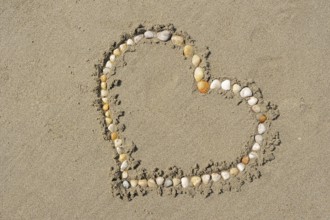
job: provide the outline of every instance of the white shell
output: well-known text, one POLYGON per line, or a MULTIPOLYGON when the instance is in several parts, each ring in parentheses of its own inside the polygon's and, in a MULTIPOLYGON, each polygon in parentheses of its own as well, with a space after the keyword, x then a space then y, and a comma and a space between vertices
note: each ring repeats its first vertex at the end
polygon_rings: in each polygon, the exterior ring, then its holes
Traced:
POLYGON ((126 181, 123 181, 123 187, 127 189, 128 189, 130 185, 128 181, 124 180, 126 181))
POLYGON ((127 49, 128 48, 126 43, 124 43, 120 45, 119 48, 122 53, 124 53, 127 49))
POLYGON ((226 91, 230 90, 230 80, 224 80, 221 84, 221 88, 226 91))
POLYGON ((253 147, 252 145, 252 150, 255 151, 259 151, 261 148, 260 144, 256 143, 254 143, 253 147))
POLYGON ((114 124, 110 124, 108 127, 108 129, 111 133, 112 132, 116 131, 115 125, 114 124))
POLYGON ((183 188, 187 188, 189 185, 189 179, 187 177, 183 177, 182 179, 181 177, 181 184, 183 188))
POLYGON ((258 126, 258 133, 261 134, 265 133, 266 129, 265 125, 262 123, 261 122, 258 126))
POLYGON ((155 33, 151 31, 147 31, 144 33, 144 37, 147 39, 150 39, 154 37, 155 37, 155 33))
POLYGON ((178 186, 180 183, 181 182, 180 179, 176 178, 173 178, 173 186, 178 186))
POLYGON ((202 176, 202 181, 204 184, 208 184, 210 180, 211 177, 209 176, 211 175, 205 174, 203 175, 202 176))
POLYGON ((128 177, 128 172, 127 171, 123 171, 122 174, 122 178, 125 179, 128 177))
POLYGON ((123 171, 127 169, 128 165, 128 163, 126 159, 121 165, 120 170, 123 171))
POLYGON ((172 180, 170 179, 166 179, 164 185, 165 187, 169 187, 172 186, 172 180))
POLYGON ((138 43, 144 36, 145 35, 141 34, 139 35, 138 35, 133 38, 135 43, 138 43))
POLYGON ((122 140, 120 139, 115 139, 114 141, 115 147, 120 147, 122 144, 122 140))
POLYGON ((230 177, 230 173, 227 171, 222 171, 221 174, 222 178, 225 180, 229 179, 230 177))
POLYGON ((245 167, 246 166, 242 163, 238 163, 240 164, 237 164, 237 167, 240 172, 244 171, 245 167))
POLYGON ((157 177, 156 180, 157 185, 161 186, 164 182, 164 178, 162 177, 157 177))
POLYGON ((250 88, 246 87, 244 88, 240 91, 240 95, 243 99, 244 98, 252 96, 252 92, 250 88))
POLYGON ((112 67, 112 63, 109 61, 111 60, 107 61, 106 65, 106 69, 107 68, 111 69, 112 67))
POLYGON ((116 150, 118 154, 122 154, 126 152, 125 151, 123 147, 116 147, 116 150))
POLYGON ((216 173, 212 173, 211 175, 212 179, 212 181, 217 182, 221 179, 221 178, 220 174, 216 173))
POLYGON ((136 180, 130 180, 130 183, 131 187, 136 187, 138 185, 138 181, 136 180))
POLYGON ((258 113, 262 110, 261 109, 259 105, 253 105, 251 109, 252 109, 252 111, 256 112, 254 113, 258 113))
POLYGON ((202 80, 204 77, 204 72, 203 68, 199 67, 197 67, 194 72, 194 77, 197 82, 202 80))
POLYGON ((191 183, 194 184, 192 185, 196 187, 200 185, 201 181, 201 177, 197 176, 193 176, 192 178, 191 176, 191 183))
POLYGON ((249 156, 250 159, 254 159, 258 157, 258 154, 255 152, 250 152, 248 156, 249 156))
POLYGON ((192 59, 192 63, 195 67, 199 66, 200 62, 201 64, 201 59, 198 55, 194 54, 196 55, 193 55, 192 59))
POLYGON ((263 139, 262 135, 255 135, 255 140, 258 144, 262 144, 263 139))
POLYGON ((170 31, 166 30, 162 31, 157 33, 157 38, 162 41, 166 42, 167 41, 171 38, 172 34, 170 31))
POLYGON ((179 46, 183 46, 184 44, 184 38, 181 36, 175 35, 173 36, 172 36, 171 40, 173 44, 179 46))
POLYGON ((115 55, 111 54, 113 55, 110 55, 109 60, 112 62, 116 61, 115 60, 115 55))
POLYGON ((106 67, 106 68, 103 69, 103 74, 107 74, 110 73, 110 69, 106 67))
POLYGON ((108 103, 109 102, 108 98, 104 97, 103 99, 102 97, 102 102, 104 103, 108 103))
POLYGON ((126 43, 127 43, 128 46, 130 46, 134 45, 134 41, 132 39, 128 39, 126 43))
POLYGON ((234 84, 233 87, 233 89, 232 89, 235 94, 239 93, 241 90, 241 86, 237 84, 234 84))
POLYGON ((220 81, 217 79, 215 79, 215 81, 214 79, 210 85, 210 89, 220 89, 221 85, 220 81))
POLYGON ((254 97, 250 97, 248 101, 248 104, 251 106, 255 105, 256 103, 257 105, 258 99, 254 97))
POLYGON ((105 97, 108 96, 108 90, 101 90, 101 97, 105 97))

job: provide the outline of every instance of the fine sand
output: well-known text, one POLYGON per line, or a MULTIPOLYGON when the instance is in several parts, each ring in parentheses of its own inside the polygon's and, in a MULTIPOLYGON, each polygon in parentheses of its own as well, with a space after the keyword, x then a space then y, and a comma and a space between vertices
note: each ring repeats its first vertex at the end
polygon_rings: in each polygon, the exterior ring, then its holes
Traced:
MULTIPOLYGON (((47 3, 40 1, 5 1, 0 4, 0 44, 1 48, 0 71, 0 110, 1 200, 0 219, 234 219, 328 219, 330 215, 329 159, 330 123, 329 86, 330 52, 330 3, 326 1, 163 1, 77 1, 47 3), (116 167, 115 153, 110 142, 104 139, 102 117, 95 101, 97 86, 95 64, 100 64, 105 54, 114 43, 119 41, 122 34, 132 32, 140 23, 149 28, 157 24, 173 24, 175 28, 188 34, 195 40, 194 44, 203 52, 210 51, 209 61, 211 78, 224 77, 253 81, 261 89, 264 99, 278 105, 280 117, 272 123, 271 131, 279 132, 281 143, 273 153, 275 159, 258 168, 260 175, 251 182, 246 180, 242 187, 224 190, 222 194, 185 193, 177 195, 149 191, 145 196, 139 195, 129 201, 113 195, 111 167, 116 167)), ((118 67, 114 78, 122 82, 112 90, 113 98, 120 100, 120 105, 113 105, 116 113, 125 112, 119 119, 125 126, 123 134, 139 147, 133 156, 141 161, 141 166, 149 170, 157 168, 165 170, 174 165, 187 172, 197 163, 205 167, 211 161, 234 161, 253 133, 256 123, 246 106, 233 99, 214 93, 202 95, 195 90, 189 62, 184 59, 179 49, 160 43, 143 43, 125 55, 124 60, 118 67)))

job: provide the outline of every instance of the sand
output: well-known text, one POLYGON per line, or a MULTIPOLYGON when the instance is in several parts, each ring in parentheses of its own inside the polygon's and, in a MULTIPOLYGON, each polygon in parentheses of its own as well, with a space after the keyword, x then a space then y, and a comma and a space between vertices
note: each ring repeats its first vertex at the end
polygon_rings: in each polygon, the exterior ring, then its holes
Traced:
MULTIPOLYGON (((328 171, 330 106, 328 102, 330 37, 328 28, 330 24, 330 4, 326 1, 287 1, 239 2, 235 1, 209 2, 175 1, 159 3, 149 1, 133 2, 122 2, 80 1, 48 3, 32 1, 9 1, 1 3, 0 14, 1 57, 0 62, 0 110, 1 200, 0 219, 107 219, 126 218, 147 219, 238 219, 326 219, 330 216, 329 197, 329 176, 328 171), (108 141, 104 140, 100 113, 94 105, 96 84, 94 67, 113 43, 117 41, 122 33, 132 31, 140 23, 148 25, 173 23, 176 28, 188 32, 200 48, 207 47, 211 53, 209 60, 212 77, 223 76, 254 80, 261 89, 265 99, 279 105, 280 117, 272 124, 272 129, 279 131, 282 144, 275 150, 275 159, 260 168, 261 177, 250 183, 244 184, 238 192, 232 191, 208 196, 197 194, 193 197, 186 194, 175 197, 152 192, 145 196, 139 196, 128 202, 112 195, 110 168, 115 165, 114 154, 108 141)), ((187 170, 196 163, 205 164, 210 160, 233 160, 241 150, 242 143, 246 142, 254 125, 250 115, 242 105, 237 106, 235 100, 219 98, 212 94, 206 98, 193 91, 192 79, 183 73, 190 70, 181 56, 166 45, 141 45, 136 52, 127 54, 125 58, 126 66, 118 70, 122 84, 117 90, 121 103, 116 110, 126 112, 120 120, 126 125, 125 135, 141 146, 134 156, 140 159, 146 168, 158 167, 162 169, 175 165, 187 170)))

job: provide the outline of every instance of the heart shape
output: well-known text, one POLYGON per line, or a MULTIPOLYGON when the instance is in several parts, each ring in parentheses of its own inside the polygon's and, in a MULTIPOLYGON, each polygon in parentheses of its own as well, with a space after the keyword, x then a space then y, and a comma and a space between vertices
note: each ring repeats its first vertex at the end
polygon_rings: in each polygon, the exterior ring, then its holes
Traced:
POLYGON ((279 116, 277 106, 263 100, 262 92, 253 81, 243 81, 228 77, 215 78, 211 81, 210 70, 208 61, 209 51, 201 57, 192 39, 185 33, 176 31, 173 25, 168 25, 157 25, 148 29, 141 25, 136 28, 133 33, 122 35, 120 41, 116 43, 105 53, 101 64, 96 65, 97 69, 98 82, 97 93, 99 97, 97 105, 102 112, 105 139, 110 140, 115 152, 116 167, 112 167, 111 189, 114 196, 131 199, 140 194, 145 195, 150 191, 157 191, 161 196, 165 193, 174 195, 185 194, 195 195, 196 191, 208 196, 213 192, 220 193, 234 189, 239 190, 241 185, 256 178, 260 177, 259 167, 274 159, 273 151, 280 143, 278 132, 270 132, 271 122, 279 116), (210 161, 206 168, 200 168, 197 163, 188 174, 176 166, 170 167, 166 172, 157 168, 151 171, 139 168, 141 161, 134 159, 133 154, 138 150, 134 143, 128 144, 120 132, 126 128, 120 124, 119 119, 124 112, 110 112, 110 105, 119 105, 118 95, 110 96, 108 91, 122 83, 118 79, 108 83, 109 78, 116 73, 116 66, 121 65, 125 67, 125 63, 121 63, 121 59, 126 52, 135 52, 135 46, 141 42, 171 45, 174 48, 180 48, 185 59, 191 60, 190 64, 193 68, 192 74, 195 82, 195 87, 203 96, 211 92, 216 92, 227 98, 239 97, 239 103, 246 103, 257 120, 257 127, 236 159, 232 163, 210 161))

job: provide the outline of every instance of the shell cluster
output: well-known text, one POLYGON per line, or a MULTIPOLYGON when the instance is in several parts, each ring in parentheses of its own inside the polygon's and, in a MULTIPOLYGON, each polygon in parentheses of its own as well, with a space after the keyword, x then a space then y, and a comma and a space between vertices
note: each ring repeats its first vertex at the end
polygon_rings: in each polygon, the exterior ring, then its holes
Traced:
POLYGON ((141 31, 128 37, 122 42, 115 46, 106 57, 107 59, 102 66, 103 67, 99 73, 99 86, 100 90, 99 95, 104 118, 104 122, 106 126, 106 135, 113 144, 116 151, 116 161, 118 165, 117 174, 120 173, 119 177, 115 179, 117 188, 127 190, 137 188, 143 188, 147 189, 158 188, 179 188, 183 189, 190 188, 197 188, 210 185, 228 181, 234 178, 240 178, 244 173, 251 162, 257 160, 265 147, 265 135, 268 131, 270 125, 269 108, 262 98, 260 90, 255 87, 253 83, 243 83, 235 79, 227 78, 216 78, 212 80, 208 79, 207 75, 206 58, 199 54, 197 48, 183 34, 177 33, 172 29, 168 29, 164 28, 157 31, 153 29, 141 31), (191 73, 196 85, 196 89, 202 94, 207 94, 212 92, 216 92, 220 94, 230 94, 246 104, 250 110, 255 116, 257 125, 255 129, 253 139, 244 155, 240 155, 237 160, 230 165, 225 169, 214 171, 206 171, 197 175, 188 174, 172 175, 157 174, 140 177, 135 176, 131 174, 134 169, 131 153, 125 147, 124 139, 120 133, 116 123, 113 119, 110 106, 109 79, 113 73, 117 62, 128 51, 132 49, 141 42, 155 40, 181 49, 183 58, 189 60, 193 69, 191 73))

